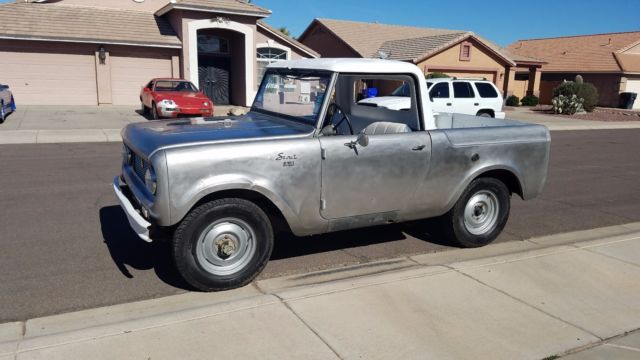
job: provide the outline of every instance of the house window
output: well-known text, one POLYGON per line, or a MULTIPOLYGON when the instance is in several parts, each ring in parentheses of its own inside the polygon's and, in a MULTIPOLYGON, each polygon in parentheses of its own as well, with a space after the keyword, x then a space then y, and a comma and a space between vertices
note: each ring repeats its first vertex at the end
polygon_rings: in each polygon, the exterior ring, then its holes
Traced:
POLYGON ((259 85, 262 81, 267 66, 272 63, 282 61, 288 60, 288 53, 286 50, 277 48, 269 47, 261 47, 257 49, 257 82, 259 85))
POLYGON ((470 61, 471 59, 471 44, 469 43, 463 43, 461 44, 460 57, 460 61, 470 61))

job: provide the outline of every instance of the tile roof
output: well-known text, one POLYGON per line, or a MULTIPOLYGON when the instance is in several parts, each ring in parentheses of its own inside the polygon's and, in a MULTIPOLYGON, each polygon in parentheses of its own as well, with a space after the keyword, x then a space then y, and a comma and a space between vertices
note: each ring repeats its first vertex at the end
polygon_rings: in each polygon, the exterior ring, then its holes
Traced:
POLYGON ((510 63, 513 62, 502 50, 498 45, 468 31, 405 26, 329 19, 316 19, 300 37, 302 42, 307 32, 316 22, 321 24, 332 32, 364 58, 378 57, 380 51, 386 53, 392 59, 417 61, 446 48, 465 38, 472 36, 510 63))
POLYGON ((289 44, 294 46, 314 57, 319 58, 320 54, 293 38, 284 34, 279 30, 275 28, 263 21, 257 20, 257 25, 262 27, 277 36, 282 40, 289 43, 289 44))
POLYGON ((614 57, 615 56, 622 71, 630 73, 640 73, 640 54, 632 54, 614 53, 614 57))
POLYGON ((378 51, 387 54, 391 60, 407 60, 412 61, 441 48, 446 45, 461 39, 465 37, 468 33, 461 32, 438 35, 421 37, 406 39, 392 40, 384 42, 380 47, 378 51))
MULTIPOLYGON (((410 39, 440 35, 444 35, 463 32, 464 31, 454 30, 413 27, 372 23, 327 19, 316 19, 316 21, 322 24, 354 49, 357 53, 366 58, 372 57, 376 57, 378 51, 385 42, 397 40, 410 39)), ((302 40, 305 34, 301 35, 302 40)))
POLYGON ((271 15, 271 11, 248 2, 240 0, 176 0, 175 3, 171 3, 156 13, 161 15, 169 11, 174 8, 178 9, 187 7, 199 10, 206 10, 238 13, 250 15, 254 15, 260 17, 265 17, 271 15))
MULTIPOLYGON (((614 33, 541 39, 521 40, 508 46, 507 51, 519 55, 543 59, 547 64, 543 66, 543 71, 566 71, 571 72, 590 71, 613 72, 624 71, 616 59, 615 53, 623 52, 640 41, 640 32, 627 32, 623 33, 614 33)), ((627 63, 638 61, 624 56, 627 63)))
POLYGON ((0 4, 0 38, 32 39, 100 43, 113 43, 165 47, 181 47, 181 42, 166 19, 155 16, 148 12, 91 7, 86 6, 38 3, 19 3, 0 4))

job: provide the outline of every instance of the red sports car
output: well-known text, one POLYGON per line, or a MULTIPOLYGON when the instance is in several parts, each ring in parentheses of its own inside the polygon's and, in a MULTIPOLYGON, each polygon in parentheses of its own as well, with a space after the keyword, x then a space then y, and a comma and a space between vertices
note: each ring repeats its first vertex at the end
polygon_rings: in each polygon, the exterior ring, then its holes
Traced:
POLYGON ((213 116, 214 108, 212 101, 203 93, 198 90, 191 82, 181 79, 152 79, 141 91, 140 98, 142 106, 142 110, 145 115, 150 114, 152 119, 169 118, 174 118, 184 116, 213 116))

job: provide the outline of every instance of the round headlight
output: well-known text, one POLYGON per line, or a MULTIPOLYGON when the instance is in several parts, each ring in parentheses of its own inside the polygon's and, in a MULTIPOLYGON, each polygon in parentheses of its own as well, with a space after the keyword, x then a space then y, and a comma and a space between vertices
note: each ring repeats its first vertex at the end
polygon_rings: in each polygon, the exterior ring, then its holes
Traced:
POLYGON ((153 169, 151 168, 150 168, 146 170, 144 178, 145 184, 148 190, 154 195, 156 194, 157 188, 157 181, 155 173, 153 169))
POLYGON ((204 102, 203 105, 204 107, 208 107, 209 105, 209 103, 208 102, 204 102))

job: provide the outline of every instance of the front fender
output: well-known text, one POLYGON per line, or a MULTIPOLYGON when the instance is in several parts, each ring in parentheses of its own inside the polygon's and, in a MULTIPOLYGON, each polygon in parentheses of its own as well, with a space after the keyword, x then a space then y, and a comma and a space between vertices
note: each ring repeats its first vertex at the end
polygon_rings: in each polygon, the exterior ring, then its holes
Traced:
POLYGON ((176 224, 180 222, 196 204, 206 197, 213 194, 223 191, 234 190, 247 190, 256 192, 270 200, 281 212, 289 223, 298 223, 298 217, 294 210, 285 197, 272 191, 273 185, 268 179, 251 179, 242 175, 235 175, 225 174, 211 177, 198 182, 193 188, 181 194, 172 194, 171 223, 176 224))

